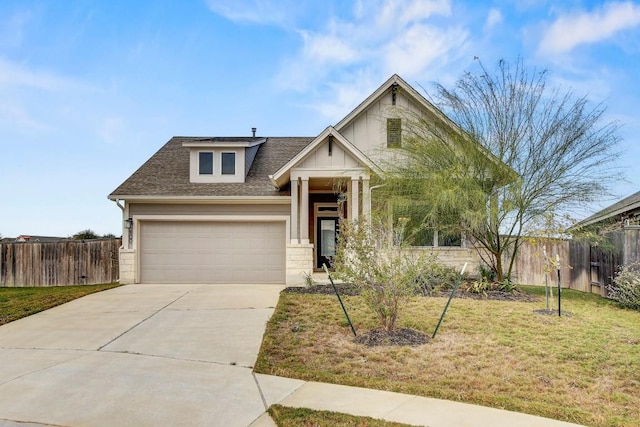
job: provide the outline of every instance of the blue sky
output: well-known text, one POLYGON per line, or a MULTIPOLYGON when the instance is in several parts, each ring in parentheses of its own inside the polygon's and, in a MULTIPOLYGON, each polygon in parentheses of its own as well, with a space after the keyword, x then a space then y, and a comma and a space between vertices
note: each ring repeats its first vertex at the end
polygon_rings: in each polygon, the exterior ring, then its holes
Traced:
POLYGON ((614 190, 620 198, 640 190, 638 135, 640 124, 640 2, 514 0, 492 1, 463 0, 349 1, 331 0, 165 0, 58 1, 4 0, 0 4, 0 234, 6 238, 22 234, 67 236, 89 227, 100 234, 121 234, 121 212, 106 196, 174 135, 213 136, 248 136, 255 125, 260 136, 314 136, 331 124, 335 124, 391 75, 396 72, 412 85, 430 90, 435 81, 450 87, 464 70, 473 70, 476 55, 491 69, 499 58, 511 60, 521 56, 528 65, 549 70, 549 83, 607 106, 607 120, 620 120, 623 154, 617 165, 626 171, 628 182, 620 182, 614 190))

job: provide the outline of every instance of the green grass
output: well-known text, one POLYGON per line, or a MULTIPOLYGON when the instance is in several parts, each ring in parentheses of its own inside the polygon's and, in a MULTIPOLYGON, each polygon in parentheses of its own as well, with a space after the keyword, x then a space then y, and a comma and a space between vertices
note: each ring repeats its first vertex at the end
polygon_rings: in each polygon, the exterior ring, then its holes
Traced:
POLYGON ((367 427, 408 427, 409 425, 401 423, 391 422, 376 419, 368 417, 361 417, 327 411, 318 411, 305 408, 291 408, 278 405, 274 405, 269 408, 268 412, 278 427, 296 427, 300 426, 319 427, 340 427, 344 426, 367 427))
MULTIPOLYGON (((598 296, 567 290, 562 295, 563 309, 572 315, 561 316, 534 314, 533 309, 544 309, 544 288, 524 287, 526 291, 540 297, 540 302, 532 303, 454 299, 435 339, 426 345, 415 347, 368 347, 356 344, 335 296, 282 294, 275 312, 268 324, 256 368, 257 372, 310 380, 366 387, 465 402, 506 409, 593 426, 640 426, 640 313, 620 308, 612 302, 598 296)), ((431 336, 447 299, 416 297, 403 309, 398 326, 414 328, 431 336)), ((364 332, 376 326, 375 319, 359 297, 344 297, 345 304, 358 332, 364 332)))
POLYGON ((65 303, 89 294, 120 286, 117 282, 109 284, 72 286, 46 287, 21 287, 19 288, 9 287, 0 288, 0 325, 2 325, 65 303))

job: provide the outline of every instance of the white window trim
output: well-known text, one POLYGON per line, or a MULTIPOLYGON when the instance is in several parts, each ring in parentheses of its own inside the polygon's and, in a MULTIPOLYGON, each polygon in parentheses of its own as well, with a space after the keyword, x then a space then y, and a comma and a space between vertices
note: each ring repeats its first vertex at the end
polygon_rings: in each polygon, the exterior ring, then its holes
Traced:
POLYGON ((210 150, 199 150, 197 153, 197 164, 196 169, 199 176, 209 177, 214 176, 215 176, 216 170, 216 156, 214 151, 210 150), (212 172, 210 173, 202 173, 201 170, 200 160, 201 154, 211 154, 212 158, 212 172))
POLYGON ((236 176, 238 171, 237 162, 238 155, 236 151, 221 151, 220 154, 220 174, 224 176, 236 176), (226 154, 233 154, 234 164, 233 163, 234 169, 234 173, 232 174, 224 173, 222 162, 223 156, 226 154))

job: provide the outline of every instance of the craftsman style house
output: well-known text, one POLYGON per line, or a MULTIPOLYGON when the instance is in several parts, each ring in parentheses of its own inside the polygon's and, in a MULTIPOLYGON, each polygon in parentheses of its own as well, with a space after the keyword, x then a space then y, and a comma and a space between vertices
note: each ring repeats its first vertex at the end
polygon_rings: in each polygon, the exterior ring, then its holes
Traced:
MULTIPOLYGON (((108 197, 117 203, 123 214, 123 246, 120 251, 120 282, 125 283, 256 283, 295 284, 329 260, 334 252, 339 218, 356 219, 370 215, 373 188, 369 181, 376 172, 382 156, 389 156, 401 144, 404 118, 410 113, 443 126, 455 126, 439 111, 398 75, 394 75, 335 126, 329 126, 316 137, 259 137, 254 135, 250 137, 174 137, 169 141, 108 197), (342 191, 336 191, 336 183, 340 183, 342 191)), ((445 258, 476 262, 470 249, 459 246, 440 249, 445 258)), ((437 237, 432 245, 438 246, 437 237)))

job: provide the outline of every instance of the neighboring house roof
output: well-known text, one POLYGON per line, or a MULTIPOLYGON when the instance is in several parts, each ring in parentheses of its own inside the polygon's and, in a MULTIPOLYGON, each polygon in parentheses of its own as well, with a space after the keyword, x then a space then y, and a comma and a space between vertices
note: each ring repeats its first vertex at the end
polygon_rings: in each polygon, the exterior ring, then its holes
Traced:
POLYGON ((62 237, 46 236, 24 235, 19 235, 14 241, 19 243, 26 242, 38 242, 42 243, 47 242, 55 242, 64 240, 68 240, 68 238, 62 237))
POLYGON ((588 217, 578 223, 577 226, 586 226, 617 216, 625 216, 625 214, 640 209, 640 192, 637 192, 588 217))
MULTIPOLYGON (((213 141, 228 142, 233 139, 244 143, 252 138, 214 138, 192 137, 173 137, 130 177, 109 195, 109 199, 131 199, 137 196, 154 198, 207 197, 255 197, 290 196, 288 189, 280 190, 275 189, 269 177, 309 144, 315 138, 311 137, 268 137, 260 147, 244 183, 191 183, 189 177, 189 148, 182 145, 202 141, 213 141)), ((253 138, 259 140, 265 138, 253 138)))

